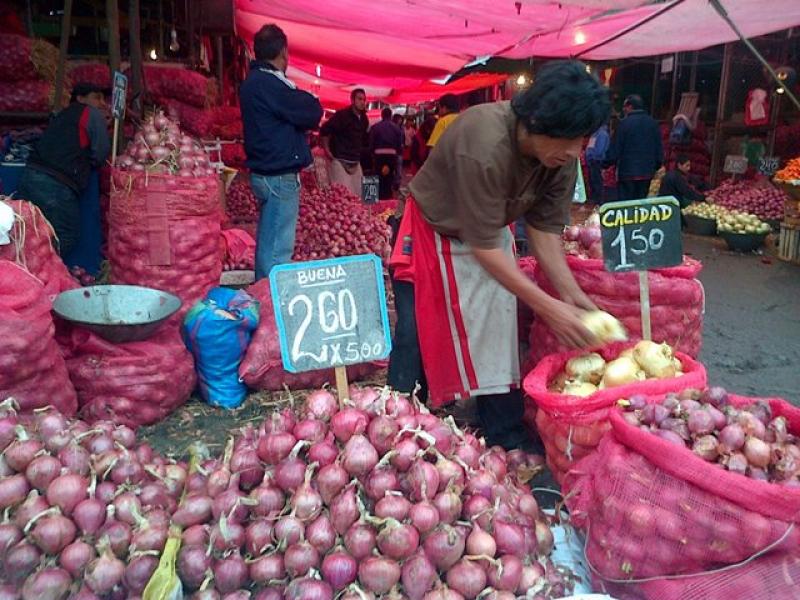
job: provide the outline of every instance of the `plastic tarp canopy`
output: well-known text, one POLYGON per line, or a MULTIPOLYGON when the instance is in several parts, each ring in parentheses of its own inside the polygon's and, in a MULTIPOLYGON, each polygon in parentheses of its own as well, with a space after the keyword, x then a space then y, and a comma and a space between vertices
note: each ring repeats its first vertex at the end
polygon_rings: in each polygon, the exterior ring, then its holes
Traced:
POLYGON ((505 74, 483 73, 477 73, 468 75, 444 85, 429 81, 424 82, 412 88, 394 90, 386 99, 391 104, 412 104, 438 98, 446 93, 463 94, 478 89, 499 84, 508 79, 509 75, 505 74))

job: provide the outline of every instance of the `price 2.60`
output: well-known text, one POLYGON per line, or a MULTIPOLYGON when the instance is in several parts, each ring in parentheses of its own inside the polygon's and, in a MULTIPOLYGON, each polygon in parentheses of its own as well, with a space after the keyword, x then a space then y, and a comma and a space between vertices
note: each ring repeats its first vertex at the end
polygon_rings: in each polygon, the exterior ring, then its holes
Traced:
POLYGON ((635 266, 628 262, 628 252, 640 256, 645 254, 650 251, 657 251, 663 246, 665 238, 664 232, 658 228, 650 229, 647 235, 643 234, 641 228, 633 229, 630 234, 630 242, 628 241, 625 228, 620 227, 618 234, 611 244, 612 249, 619 246, 620 260, 614 269, 619 270, 628 269, 635 266))

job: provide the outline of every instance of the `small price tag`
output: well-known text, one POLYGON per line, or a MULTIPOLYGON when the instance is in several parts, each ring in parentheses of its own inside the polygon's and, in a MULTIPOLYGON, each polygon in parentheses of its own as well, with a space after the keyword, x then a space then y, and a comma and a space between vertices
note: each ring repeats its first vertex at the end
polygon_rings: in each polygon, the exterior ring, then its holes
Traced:
POLYGON ((759 173, 766 176, 771 177, 775 174, 779 167, 780 159, 779 157, 765 156, 759 159, 759 164, 758 169, 759 173))
POLYGON ((121 72, 115 71, 113 79, 112 102, 111 109, 112 117, 115 119, 120 119, 124 118, 126 103, 126 98, 128 82, 128 78, 121 72))
POLYGON ((364 176, 362 179, 362 201, 366 204, 376 204, 379 200, 379 176, 364 176))
POLYGON ((748 166, 748 160, 746 156, 738 155, 727 155, 724 162, 723 171, 732 174, 743 174, 747 172, 748 166))
POLYGON ((680 217, 680 205, 674 197, 660 197, 656 198, 610 203, 603 205, 600 210, 600 216, 603 251, 606 270, 611 272, 642 271, 681 264, 683 259, 680 217))
POLYGON ((359 255, 326 260, 285 264, 274 267, 270 274, 271 292, 280 341, 283 367, 293 373, 344 366, 388 358, 391 348, 391 342, 381 261, 376 255, 359 255))

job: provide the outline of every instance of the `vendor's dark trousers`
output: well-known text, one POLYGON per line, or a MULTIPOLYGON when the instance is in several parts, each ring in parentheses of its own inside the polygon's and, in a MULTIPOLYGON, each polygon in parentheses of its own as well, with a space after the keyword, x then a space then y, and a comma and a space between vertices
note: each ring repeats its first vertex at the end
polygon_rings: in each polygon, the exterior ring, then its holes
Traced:
POLYGON ((618 199, 621 201, 643 199, 648 197, 651 178, 646 179, 628 180, 622 180, 618 182, 618 199))
POLYGON ((17 190, 17 197, 31 202, 37 206, 52 226, 58 239, 58 246, 59 254, 63 257, 68 255, 77 245, 80 233, 80 211, 79 196, 76 191, 47 174, 27 167, 23 172, 17 190))
POLYGON ((507 393, 479 396, 477 400, 477 411, 482 429, 489 445, 499 445, 508 450, 525 446, 528 442, 529 437, 524 427, 522 420, 524 410, 522 390, 513 390, 507 393))
POLYGON ((427 399, 427 387, 417 333, 414 298, 414 287, 412 283, 394 279, 392 274, 391 283, 394 294, 394 302, 397 319, 388 369, 387 382, 390 387, 400 392, 411 393, 419 382, 421 388, 419 395, 420 400, 427 399))
POLYGON ((374 157, 375 172, 379 175, 379 196, 381 200, 392 198, 393 187, 396 170, 398 166, 398 158, 396 154, 392 155, 375 154, 374 157))

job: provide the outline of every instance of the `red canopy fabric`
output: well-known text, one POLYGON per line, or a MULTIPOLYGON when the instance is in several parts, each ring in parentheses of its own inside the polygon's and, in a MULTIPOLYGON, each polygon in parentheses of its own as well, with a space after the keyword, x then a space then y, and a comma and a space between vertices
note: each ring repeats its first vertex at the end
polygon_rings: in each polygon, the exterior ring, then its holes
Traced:
POLYGON ((386 100, 393 104, 414 104, 438 98, 446 93, 463 94, 475 90, 503 83, 509 76, 505 74, 479 73, 468 75, 453 82, 443 85, 428 81, 412 88, 395 90, 386 100))

